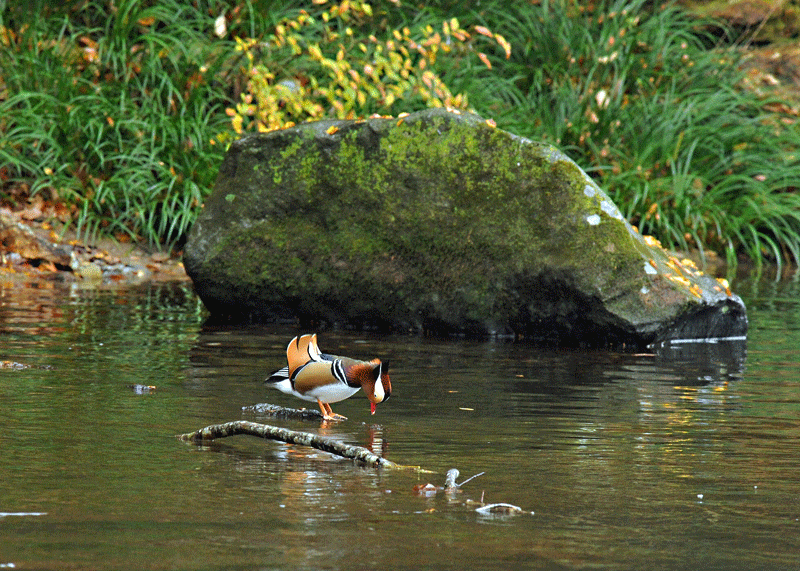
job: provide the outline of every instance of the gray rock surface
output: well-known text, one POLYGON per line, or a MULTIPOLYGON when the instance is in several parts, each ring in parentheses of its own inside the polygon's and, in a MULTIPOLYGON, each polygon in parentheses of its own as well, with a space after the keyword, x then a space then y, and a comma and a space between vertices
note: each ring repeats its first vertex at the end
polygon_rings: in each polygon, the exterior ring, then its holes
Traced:
POLYGON ((720 282, 671 257, 656 244, 648 243, 627 223, 611 200, 573 161, 554 148, 497 129, 478 116, 431 109, 400 118, 314 122, 284 130, 248 136, 232 144, 221 167, 217 184, 189 235, 184 257, 185 267, 206 307, 217 317, 256 320, 299 319, 301 323, 480 335, 513 333, 548 345, 639 346, 666 339, 740 337, 747 333, 745 305, 720 282))

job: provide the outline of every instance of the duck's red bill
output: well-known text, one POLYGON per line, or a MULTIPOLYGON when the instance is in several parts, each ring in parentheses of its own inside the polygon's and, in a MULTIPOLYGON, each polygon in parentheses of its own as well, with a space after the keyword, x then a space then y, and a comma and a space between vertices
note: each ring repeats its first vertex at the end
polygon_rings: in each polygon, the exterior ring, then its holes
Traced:
POLYGON ((376 411, 376 407, 375 403, 370 403, 371 409, 371 414, 374 415, 376 411))

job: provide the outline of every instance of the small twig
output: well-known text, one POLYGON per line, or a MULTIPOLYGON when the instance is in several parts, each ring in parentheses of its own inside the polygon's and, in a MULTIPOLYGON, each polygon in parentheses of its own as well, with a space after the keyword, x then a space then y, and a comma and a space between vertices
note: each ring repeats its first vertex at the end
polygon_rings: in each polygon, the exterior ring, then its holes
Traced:
POLYGON ((454 468, 447 472, 446 477, 444 488, 445 491, 453 491, 458 489, 471 480, 486 473, 482 472, 474 475, 461 482, 460 484, 456 482, 457 479, 460 474, 459 470, 454 468))
MULTIPOLYGON (((747 40, 742 47, 747 50, 753 42, 764 27, 768 21, 778 9, 782 7, 782 3, 777 3, 771 7, 769 11, 761 20, 759 24, 747 40)), ((744 36, 746 32, 744 32, 740 38, 744 36)))
POLYGON ((485 474, 485 472, 481 472, 481 473, 476 474, 458 484, 459 487, 463 486, 465 484, 471 480, 485 474))

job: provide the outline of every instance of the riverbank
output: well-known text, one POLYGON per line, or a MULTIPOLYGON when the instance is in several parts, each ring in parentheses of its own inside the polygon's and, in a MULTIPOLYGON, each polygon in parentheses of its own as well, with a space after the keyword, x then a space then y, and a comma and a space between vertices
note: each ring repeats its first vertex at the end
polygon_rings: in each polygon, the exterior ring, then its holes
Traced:
POLYGON ((56 219, 39 216, 30 209, 13 210, 5 208, 0 210, 0 280, 5 284, 38 281, 82 282, 98 284, 133 284, 148 281, 188 281, 179 252, 150 251, 141 244, 116 240, 109 238, 100 238, 90 243, 80 240, 72 228, 56 219))

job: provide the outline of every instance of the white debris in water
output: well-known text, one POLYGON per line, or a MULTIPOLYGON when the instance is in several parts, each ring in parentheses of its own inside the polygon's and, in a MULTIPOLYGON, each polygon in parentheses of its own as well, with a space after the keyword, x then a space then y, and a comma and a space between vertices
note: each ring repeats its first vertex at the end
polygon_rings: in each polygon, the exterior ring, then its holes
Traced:
POLYGON ((645 286, 643 286, 640 291, 641 294, 644 295, 648 294, 650 289, 645 286))
POLYGON ((704 494, 700 493, 701 494, 697 494, 697 498, 702 501, 704 497, 704 494))
MULTIPOLYGON (((522 514, 526 513, 520 507, 507 503, 492 503, 494 504, 489 504, 476 508, 476 512, 482 515, 498 515, 503 516, 517 514, 522 514)), ((532 516, 533 512, 531 512, 532 516)))
POLYGON ((683 338, 676 339, 672 339, 662 342, 662 344, 667 345, 689 344, 694 343, 704 343, 713 344, 725 341, 743 341, 747 339, 746 335, 741 336, 715 337, 681 339, 683 338))
POLYGON ((0 512, 0 518, 11 517, 18 516, 16 517, 35 516, 42 516, 47 515, 47 512, 0 512))
POLYGON ((593 214, 586 217, 586 221, 589 225, 594 226, 595 226, 599 225, 601 221, 601 217, 597 214, 593 214))

